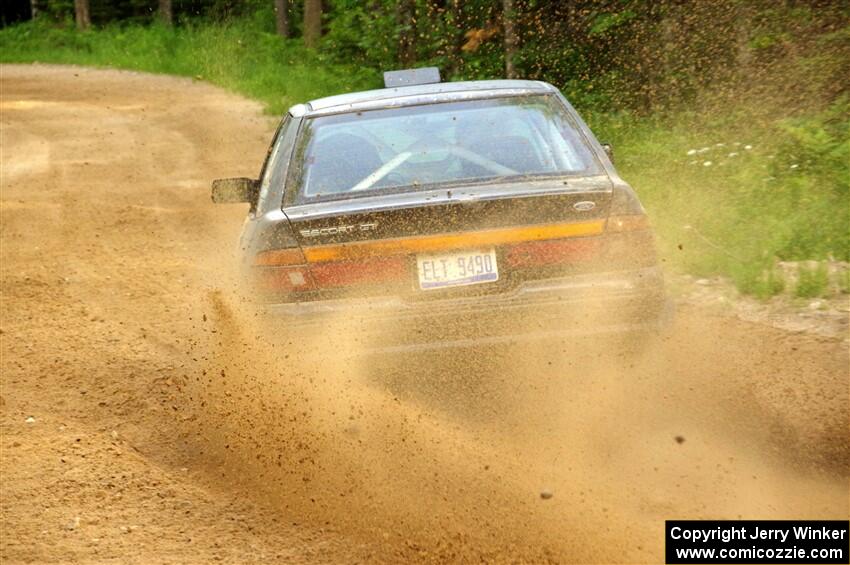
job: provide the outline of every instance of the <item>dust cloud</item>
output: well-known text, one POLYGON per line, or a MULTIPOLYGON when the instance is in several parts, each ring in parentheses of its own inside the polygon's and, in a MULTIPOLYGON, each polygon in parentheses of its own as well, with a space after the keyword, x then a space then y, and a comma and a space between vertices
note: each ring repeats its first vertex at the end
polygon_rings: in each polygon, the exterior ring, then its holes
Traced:
MULTIPOLYGON (((661 550, 663 521, 672 517, 708 518, 811 518, 846 514, 845 477, 848 459, 846 399, 842 396, 840 358, 828 369, 835 376, 809 384, 812 369, 781 356, 784 338, 777 332, 681 311, 676 329, 659 342, 647 343, 638 336, 575 336, 538 343, 512 343, 434 351, 381 353, 370 350, 360 335, 374 329, 352 320, 336 319, 312 333, 276 320, 234 290, 208 294, 209 363, 195 393, 204 414, 198 437, 216 461, 222 482, 240 481, 296 519, 347 533, 385 559, 475 559, 589 562, 650 562, 661 550), (804 409, 788 388, 808 397, 804 409)), ((503 322, 520 328, 534 321, 506 317, 503 322)))

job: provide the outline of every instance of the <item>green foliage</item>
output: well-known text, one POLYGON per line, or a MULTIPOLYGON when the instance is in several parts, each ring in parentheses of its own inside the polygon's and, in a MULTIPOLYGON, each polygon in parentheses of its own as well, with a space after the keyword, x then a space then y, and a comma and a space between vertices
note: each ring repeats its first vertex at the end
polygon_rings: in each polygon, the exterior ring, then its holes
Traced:
POLYGON ((733 279, 736 283, 739 290, 744 293, 748 294, 764 299, 781 293, 785 288, 785 282, 781 273, 774 267, 763 268, 758 265, 749 268, 745 265, 740 265, 736 270, 732 271, 733 279))
POLYGON ((332 62, 327 56, 304 49, 299 40, 284 40, 252 19, 240 19, 227 24, 191 23, 175 28, 155 24, 148 26, 108 26, 94 31, 79 33, 69 27, 51 25, 44 22, 32 22, 0 30, 0 63, 31 62, 64 63, 111 67, 200 78, 264 102, 269 112, 280 114, 290 106, 303 101, 327 95, 380 86, 379 75, 375 70, 332 62))
MULTIPOLYGON (((562 87, 578 106, 596 111, 629 111, 646 115, 661 110, 678 110, 708 101, 737 102, 741 94, 790 98, 822 105, 849 91, 846 78, 850 73, 850 6, 845 2, 772 2, 768 0, 715 0, 711 2, 682 2, 675 0, 516 0, 513 18, 520 43, 514 62, 522 77, 549 81, 562 87)), ((505 67, 502 2, 495 0, 369 0, 325 0, 323 51, 334 60, 379 70, 405 66, 439 65, 445 76, 457 80, 501 77, 505 67)), ((177 20, 186 26, 229 25, 265 33, 274 33, 272 0, 173 0, 177 20)), ((157 0, 91 0, 95 26, 156 21, 157 0)), ((37 0, 44 18, 64 22, 73 17, 73 0, 37 0)), ((290 28, 298 35, 303 2, 290 2, 290 28)))
POLYGON ((619 171, 636 187, 658 230, 662 252, 668 262, 688 272, 703 276, 725 274, 733 279, 741 291, 765 297, 783 291, 782 278, 773 270, 777 261, 850 259, 850 209, 847 180, 850 151, 848 147, 847 118, 850 113, 845 99, 840 99, 823 111, 807 116, 773 122, 752 121, 759 109, 741 106, 723 115, 683 112, 661 118, 638 118, 628 114, 591 114, 588 121, 599 137, 614 143, 619 171))
POLYGON ((795 295, 802 298, 808 298, 822 296, 828 291, 829 282, 829 278, 827 266, 820 262, 816 267, 812 268, 802 265, 798 266, 798 281, 795 290, 795 295))
POLYGON ((840 291, 845 294, 850 294, 850 269, 847 269, 840 272, 838 276, 837 286, 840 291))
POLYGON ((617 27, 626 25, 637 18, 637 14, 631 10, 624 10, 623 12, 615 13, 604 12, 596 16, 589 30, 589 35, 603 35, 617 27))
POLYGON ((768 167, 771 177, 782 191, 787 204, 787 228, 789 232, 782 248, 777 250, 777 256, 783 259, 825 258, 831 254, 843 260, 850 260, 850 121, 850 99, 843 97, 825 110, 814 115, 780 121, 778 125, 776 155, 768 167))
POLYGON ((331 18, 328 27, 328 32, 323 40, 323 47, 340 59, 356 62, 380 69, 390 69, 395 67, 400 28, 396 21, 394 3, 387 0, 375 3, 383 9, 375 10, 356 0, 342 0, 334 4, 336 17, 331 18))
MULTIPOLYGON (((178 19, 190 19, 202 16, 209 21, 224 22, 234 18, 249 17, 255 14, 272 11, 272 3, 265 0, 172 0, 173 10, 178 19)), ((123 24, 144 24, 153 22, 157 18, 158 0, 89 0, 92 20, 95 25, 107 25, 119 22, 123 24)), ((74 0, 31 0, 37 10, 39 18, 55 22, 63 22, 74 19, 74 0)))

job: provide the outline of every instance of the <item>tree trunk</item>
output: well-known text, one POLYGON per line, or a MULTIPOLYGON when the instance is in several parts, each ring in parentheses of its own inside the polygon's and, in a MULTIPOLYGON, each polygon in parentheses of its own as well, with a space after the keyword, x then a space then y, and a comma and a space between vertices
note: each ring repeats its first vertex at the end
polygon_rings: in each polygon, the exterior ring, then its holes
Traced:
POLYGON ((404 68, 412 66, 415 62, 416 57, 415 52, 415 24, 414 20, 415 12, 415 0, 400 0, 397 6, 397 21, 400 28, 398 43, 398 59, 400 66, 404 68))
POLYGON ((750 38, 753 28, 752 15, 748 5, 743 3, 737 7, 739 12, 735 20, 736 24, 737 64, 737 69, 740 74, 745 77, 749 76, 750 67, 752 60, 752 51, 750 47, 750 38))
POLYGON ((91 25, 90 7, 89 0, 74 0, 75 12, 75 20, 78 29, 83 30, 88 29, 91 25))
POLYGON ((37 15, 38 15, 39 9, 37 0, 30 0, 31 14, 31 19, 36 19, 37 15))
POLYGON ((289 38, 289 0, 275 0, 276 29, 278 34, 279 35, 285 38, 289 38))
POLYGON ((159 15, 161 19, 166 25, 171 26, 173 25, 173 4, 172 0, 159 0, 159 15))
POLYGON ((505 70, 506 78, 512 79, 517 77, 515 66, 515 58, 518 42, 515 27, 514 0, 503 0, 503 16, 504 38, 505 66, 505 70))
POLYGON ((462 47, 464 43, 464 38, 465 22, 462 4, 462 0, 449 0, 448 6, 446 12, 449 32, 448 45, 449 60, 446 72, 446 80, 450 77, 460 72, 462 64, 462 47))
POLYGON ((305 0, 304 13, 304 25, 303 34, 305 46, 312 48, 316 48, 321 37, 322 25, 321 19, 322 15, 322 4, 321 0, 305 0))

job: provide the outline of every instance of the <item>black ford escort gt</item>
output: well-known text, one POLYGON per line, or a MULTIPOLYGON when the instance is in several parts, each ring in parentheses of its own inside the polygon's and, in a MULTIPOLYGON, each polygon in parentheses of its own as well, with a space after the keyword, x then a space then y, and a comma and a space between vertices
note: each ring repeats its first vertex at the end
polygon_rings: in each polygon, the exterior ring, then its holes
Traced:
POLYGON ((667 303, 648 219, 633 189, 619 177, 606 151, 557 88, 544 82, 511 80, 440 83, 436 68, 386 73, 387 88, 319 99, 293 107, 282 120, 258 179, 224 179, 213 182, 212 197, 214 202, 249 202, 250 212, 239 243, 250 289, 274 315, 285 317, 295 328, 322 324, 339 317, 376 333, 370 346, 438 346, 552 337, 567 333, 651 329, 664 319, 667 303))

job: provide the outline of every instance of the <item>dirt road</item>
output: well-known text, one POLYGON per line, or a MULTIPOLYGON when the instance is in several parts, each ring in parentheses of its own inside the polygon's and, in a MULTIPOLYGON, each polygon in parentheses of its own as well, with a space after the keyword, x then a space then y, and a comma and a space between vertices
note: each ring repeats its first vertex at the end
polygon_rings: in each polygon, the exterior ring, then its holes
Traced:
POLYGON ((499 561, 649 562, 661 560, 665 518, 847 518, 849 457, 848 342, 780 331, 684 308, 670 339, 640 359, 611 354, 610 344, 587 340, 560 346, 465 351, 441 358, 353 359, 338 354, 353 345, 336 333, 332 355, 316 340, 285 332, 272 337, 231 294, 231 256, 244 209, 210 205, 207 186, 213 177, 255 175, 276 120, 263 116, 258 105, 195 81, 131 73, 45 66, 3 66, 2 74, 2 193, 0 197, 2 284, 0 427, 0 561, 13 562, 210 563, 494 560, 499 561))

